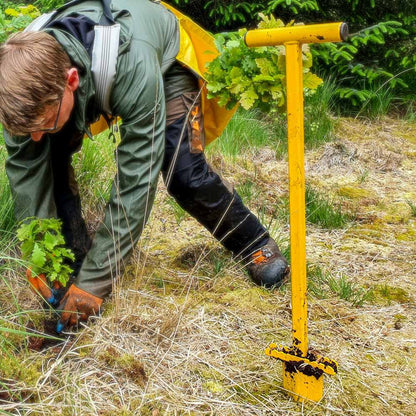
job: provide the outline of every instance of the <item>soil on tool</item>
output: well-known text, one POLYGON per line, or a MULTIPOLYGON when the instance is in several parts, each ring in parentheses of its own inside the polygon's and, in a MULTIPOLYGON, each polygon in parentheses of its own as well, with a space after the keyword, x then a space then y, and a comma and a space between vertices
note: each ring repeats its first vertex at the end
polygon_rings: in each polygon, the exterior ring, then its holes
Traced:
POLYGON ((300 372, 308 376, 313 376, 317 379, 318 379, 322 376, 323 372, 322 370, 311 366, 302 361, 287 361, 289 362, 285 362, 285 371, 288 373, 295 373, 300 372))
MULTIPOLYGON (((300 372, 308 376, 314 376, 317 380, 323 374, 323 370, 312 366, 308 364, 304 361, 286 361, 285 364, 285 368, 288 373, 300 372)), ((320 353, 316 351, 309 350, 305 358, 310 362, 317 362, 326 366, 332 367, 334 371, 337 372, 337 367, 335 363, 326 359, 322 357, 320 353)), ((293 338, 293 345, 291 349, 291 354, 302 358, 302 353, 300 349, 295 346, 300 344, 300 342, 297 338, 293 338)))

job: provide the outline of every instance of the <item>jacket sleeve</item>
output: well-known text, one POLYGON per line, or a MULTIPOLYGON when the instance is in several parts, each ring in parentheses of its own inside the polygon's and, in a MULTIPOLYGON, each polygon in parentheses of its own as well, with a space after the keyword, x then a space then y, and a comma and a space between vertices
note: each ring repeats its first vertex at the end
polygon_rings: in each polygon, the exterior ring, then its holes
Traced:
POLYGON ((13 136, 4 130, 4 137, 8 155, 6 162, 6 170, 10 183, 15 205, 15 215, 17 220, 21 220, 27 217, 34 216, 41 218, 57 217, 54 195, 52 167, 50 157, 50 143, 49 138, 45 137, 45 139, 39 142, 35 142, 29 137, 23 137, 13 136))
POLYGON ((113 114, 119 115, 123 121, 120 129, 121 141, 115 153, 117 172, 113 182, 110 199, 106 207, 104 220, 97 231, 90 249, 83 263, 76 281, 78 287, 98 297, 104 297, 111 292, 114 278, 120 274, 120 267, 137 242, 149 215, 156 191, 158 176, 163 162, 165 123, 165 103, 162 78, 158 56, 152 48, 142 44, 141 47, 132 47, 130 52, 119 57, 116 80, 111 99, 113 114))

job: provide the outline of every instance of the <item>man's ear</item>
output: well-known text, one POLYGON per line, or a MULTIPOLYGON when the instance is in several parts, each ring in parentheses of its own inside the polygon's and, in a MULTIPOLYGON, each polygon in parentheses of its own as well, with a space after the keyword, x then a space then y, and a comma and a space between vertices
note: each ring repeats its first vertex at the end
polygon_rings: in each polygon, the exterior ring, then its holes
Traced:
POLYGON ((78 88, 79 84, 79 77, 77 68, 73 67, 67 70, 67 84, 71 91, 73 91, 73 92, 78 88))

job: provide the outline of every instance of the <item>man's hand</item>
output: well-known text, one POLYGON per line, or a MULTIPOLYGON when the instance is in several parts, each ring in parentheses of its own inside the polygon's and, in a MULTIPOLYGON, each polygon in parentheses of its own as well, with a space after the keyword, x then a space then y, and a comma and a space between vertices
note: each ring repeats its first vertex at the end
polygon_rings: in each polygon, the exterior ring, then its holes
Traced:
POLYGON ((43 273, 37 276, 33 276, 30 269, 26 269, 26 277, 30 284, 32 289, 35 293, 39 295, 48 303, 53 306, 57 306, 60 300, 64 288, 58 281, 54 281, 51 288, 48 284, 46 277, 43 273))
POLYGON ((61 316, 56 329, 59 334, 66 327, 71 327, 75 325, 80 321, 87 321, 88 317, 92 315, 96 315, 99 313, 103 300, 79 288, 74 284, 72 284, 59 305, 59 309, 62 311, 61 316))

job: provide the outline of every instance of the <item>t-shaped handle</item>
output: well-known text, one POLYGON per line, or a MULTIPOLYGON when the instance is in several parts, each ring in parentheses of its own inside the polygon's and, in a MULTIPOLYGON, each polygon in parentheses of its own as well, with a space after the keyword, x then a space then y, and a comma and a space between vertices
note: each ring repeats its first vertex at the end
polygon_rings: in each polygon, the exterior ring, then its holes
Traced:
POLYGON ((314 43, 337 42, 346 40, 348 36, 348 24, 341 22, 334 23, 307 25, 300 25, 277 28, 269 29, 261 29, 251 30, 246 33, 244 38, 246 45, 250 47, 263 46, 271 46, 282 45, 289 42, 310 43, 314 43))

